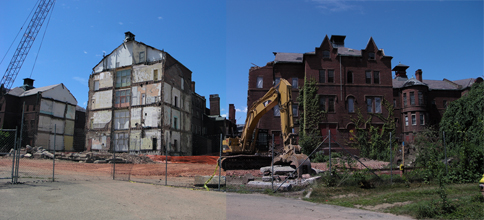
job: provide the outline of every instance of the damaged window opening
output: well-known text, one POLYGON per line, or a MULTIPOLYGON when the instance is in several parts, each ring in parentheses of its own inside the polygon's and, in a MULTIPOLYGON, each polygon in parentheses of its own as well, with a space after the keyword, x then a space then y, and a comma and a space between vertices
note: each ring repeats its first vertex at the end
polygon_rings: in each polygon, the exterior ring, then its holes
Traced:
POLYGON ((153 72, 153 79, 154 81, 158 80, 158 69, 154 69, 153 72))
POLYGON ((145 62, 145 52, 143 51, 141 52, 139 52, 139 62, 141 63, 145 62))
POLYGON ((117 71, 116 74, 116 88, 128 86, 132 85, 131 84, 131 70, 129 69, 127 70, 117 71))
POLYGON ((125 107, 129 106, 130 100, 130 90, 123 90, 119 91, 116 91, 115 96, 115 107, 125 107))

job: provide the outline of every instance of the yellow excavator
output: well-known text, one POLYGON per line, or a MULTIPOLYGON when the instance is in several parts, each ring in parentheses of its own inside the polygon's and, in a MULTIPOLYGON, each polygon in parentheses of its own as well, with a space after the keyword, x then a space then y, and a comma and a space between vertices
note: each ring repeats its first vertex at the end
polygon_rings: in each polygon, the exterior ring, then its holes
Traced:
POLYGON ((224 170, 245 169, 257 169, 264 166, 270 166, 272 160, 270 155, 262 155, 257 146, 257 140, 259 136, 259 129, 256 128, 261 117, 277 105, 279 105, 281 125, 281 133, 283 140, 283 147, 282 152, 277 152, 277 156, 274 159, 274 164, 300 166, 298 173, 299 176, 305 173, 309 173, 311 169, 309 159, 306 160, 307 156, 301 153, 301 149, 297 142, 296 135, 293 130, 294 126, 291 93, 292 85, 286 80, 281 78, 279 83, 273 87, 261 98, 252 104, 251 108, 248 111, 243 131, 239 137, 230 137, 223 140, 223 153, 226 155, 222 161, 222 167, 224 170))

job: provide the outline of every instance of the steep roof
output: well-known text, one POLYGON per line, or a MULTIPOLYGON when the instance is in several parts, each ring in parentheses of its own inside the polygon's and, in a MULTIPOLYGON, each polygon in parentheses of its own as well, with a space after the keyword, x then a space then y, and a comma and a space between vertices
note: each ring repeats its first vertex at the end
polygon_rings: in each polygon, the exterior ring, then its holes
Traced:
POLYGON ((43 98, 49 98, 60 101, 65 102, 69 102, 70 104, 77 105, 77 101, 70 91, 64 86, 65 85, 61 83, 59 84, 58 84, 47 86, 31 89, 26 91, 21 88, 17 87, 9 91, 7 94, 18 97, 25 97, 38 94, 39 93, 41 93, 43 98))
POLYGON ((473 78, 464 79, 452 81, 446 79, 442 80, 423 80, 423 82, 421 82, 414 78, 409 79, 404 81, 396 79, 393 79, 393 88, 400 88, 407 87, 415 85, 423 85, 427 86, 430 90, 460 90, 465 89, 469 87, 474 83, 475 79, 473 78))
POLYGON ((303 54, 301 53, 288 53, 278 52, 274 52, 275 57, 274 61, 276 62, 274 63, 302 63, 303 59, 303 54))
POLYGON ((55 84, 57 85, 53 85, 37 88, 36 88, 29 90, 26 91, 19 87, 17 87, 9 91, 8 94, 11 95, 19 97, 23 97, 38 94, 36 93, 41 92, 49 90, 61 84, 55 84))

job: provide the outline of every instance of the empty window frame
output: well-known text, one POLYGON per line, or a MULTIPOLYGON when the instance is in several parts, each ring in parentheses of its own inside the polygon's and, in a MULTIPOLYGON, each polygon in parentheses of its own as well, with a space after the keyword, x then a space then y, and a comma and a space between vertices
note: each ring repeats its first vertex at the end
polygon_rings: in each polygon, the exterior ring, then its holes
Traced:
POLYGON ((275 77, 274 86, 278 85, 280 82, 280 77, 275 77))
POLYGON ((181 78, 181 90, 184 90, 184 78, 181 78))
POLYGON ((275 105, 273 109, 274 115, 274 116, 278 116, 276 117, 280 116, 280 110, 279 105, 275 105))
POLYGON ((419 113, 420 119, 420 125, 425 125, 425 122, 424 113, 422 112, 419 113))
POLYGON ((411 117, 412 121, 412 125, 416 125, 416 114, 413 112, 412 111, 411 117))
POLYGON ((325 112, 331 113, 335 112, 335 96, 320 96, 319 98, 319 102, 320 110, 321 110, 325 112))
POLYGON ((263 88, 263 77, 262 76, 258 76, 257 79, 257 83, 256 88, 263 88))
POLYGON ((353 97, 349 97, 348 100, 348 111, 349 113, 353 113, 355 112, 354 109, 354 99, 353 97))
POLYGON ((371 71, 366 71, 365 74, 365 80, 366 84, 371 84, 371 71))
POLYGON ((174 129, 178 129, 178 117, 174 116, 173 121, 173 127, 174 129))
POLYGON ((348 71, 347 74, 347 83, 351 84, 352 82, 353 84, 353 72, 352 71, 348 71))
POLYGON ((380 97, 366 97, 367 111, 369 113, 382 113, 382 109, 381 104, 382 98, 380 97))
POLYGON ((145 61, 145 52, 143 51, 141 52, 139 52, 139 63, 144 63, 145 61))
POLYGON ((407 105, 407 100, 406 93, 403 93, 403 106, 406 107, 407 105))
POLYGON ((334 83, 334 70, 328 70, 328 83, 334 83))
POLYGON ((375 60, 375 53, 373 52, 369 52, 368 55, 368 59, 371 60, 375 60))
POLYGON ((324 69, 320 69, 319 72, 319 83, 325 83, 325 71, 324 69))
POLYGON ((380 72, 378 71, 374 71, 373 74, 373 83, 376 84, 380 84, 380 72))
POLYGON ((410 92, 410 104, 411 106, 415 105, 415 99, 414 92, 410 92))
POLYGON ((129 127, 129 110, 117 110, 115 111, 114 120, 115 124, 114 125, 115 130, 119 130, 128 129, 129 127))
POLYGON ((115 133, 114 138, 115 149, 117 152, 124 151, 128 151, 128 133, 115 133))
POLYGON ((131 84, 131 71, 129 68, 128 70, 124 70, 118 71, 116 73, 116 88, 128 86, 132 85, 131 84))
POLYGON ((447 100, 443 100, 443 107, 446 108, 447 108, 448 105, 447 100))
POLYGON ((125 107, 129 106, 130 100, 130 90, 128 89, 129 90, 124 90, 116 91, 115 94, 115 107, 125 107))
POLYGON ((292 84, 291 84, 293 89, 297 89, 298 87, 298 78, 292 78, 292 84))
POLYGON ((99 89, 99 80, 95 80, 94 83, 94 91, 100 90, 99 89))
POLYGON ((153 72, 153 80, 156 81, 158 80, 158 69, 154 69, 153 72))
POLYGON ((297 104, 293 104, 292 107, 293 117, 298 117, 298 105, 297 104))
POLYGON ((178 97, 176 96, 174 96, 174 104, 173 102, 174 107, 178 107, 178 97))
POLYGON ((330 58, 330 51, 326 50, 324 50, 323 53, 323 58, 328 59, 330 58))
POLYGON ((405 125, 408 126, 408 116, 406 114, 405 119, 405 125))
POLYGON ((418 105, 424 105, 423 91, 422 93, 422 91, 418 91, 418 105))

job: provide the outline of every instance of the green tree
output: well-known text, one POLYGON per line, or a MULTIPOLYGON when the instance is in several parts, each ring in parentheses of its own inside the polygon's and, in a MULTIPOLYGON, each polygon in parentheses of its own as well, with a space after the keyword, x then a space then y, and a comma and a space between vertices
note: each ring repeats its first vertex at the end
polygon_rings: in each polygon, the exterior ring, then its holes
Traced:
MULTIPOLYGON (((356 117, 350 117, 351 121, 355 124, 355 131, 350 133, 351 140, 348 142, 351 146, 360 150, 360 155, 363 157, 367 157, 371 159, 382 160, 388 161, 390 158, 389 144, 390 138, 389 136, 391 131, 395 135, 395 128, 394 113, 392 104, 384 99, 382 102, 383 109, 386 109, 387 114, 385 117, 384 113, 369 113, 367 118, 363 116, 359 108, 356 109, 356 117), (374 123, 374 117, 378 118, 383 123, 377 126, 374 123)), ((395 145, 393 149, 396 149, 396 144, 393 137, 391 142, 395 145)))
POLYGON ((310 79, 309 81, 305 79, 304 85, 299 91, 299 95, 297 100, 299 103, 299 107, 303 111, 300 111, 300 115, 299 119, 302 129, 300 129, 300 134, 299 145, 301 146, 303 153, 309 155, 317 146, 321 140, 319 128, 318 126, 320 121, 324 118, 324 113, 319 107, 318 88, 314 79, 310 79))
POLYGON ((475 83, 467 94, 460 98, 450 103, 445 112, 440 123, 440 133, 445 132, 445 140, 450 149, 459 146, 465 141, 470 145, 484 146, 484 83, 475 83))

